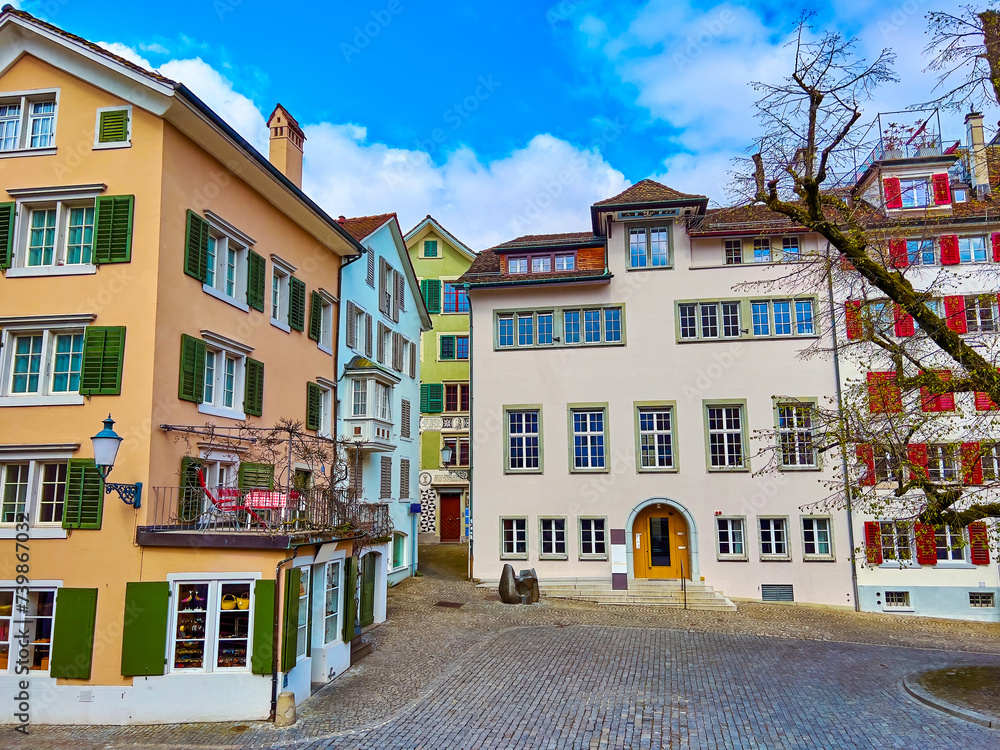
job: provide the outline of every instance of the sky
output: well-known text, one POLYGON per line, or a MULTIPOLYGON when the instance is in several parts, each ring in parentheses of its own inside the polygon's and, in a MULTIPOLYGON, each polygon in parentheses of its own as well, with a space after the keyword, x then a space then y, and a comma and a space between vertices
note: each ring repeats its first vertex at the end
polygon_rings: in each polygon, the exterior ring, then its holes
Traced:
MULTIPOLYGON (((303 189, 334 217, 396 212, 405 232, 430 213, 474 251, 526 234, 589 230, 589 205, 648 177, 726 206, 733 158, 743 154, 756 135, 750 80, 778 81, 790 70, 789 38, 802 7, 783 1, 752 2, 589 0, 458 1, 372 0, 278 3, 255 0, 205 0, 165 4, 103 0, 99 14, 84 0, 21 0, 18 7, 184 83, 266 155, 266 117, 280 101, 306 131, 303 189)), ((925 71, 926 11, 952 9, 950 0, 808 2, 816 27, 858 36, 861 50, 870 57, 889 46, 896 52, 899 83, 886 85, 865 113, 896 110, 929 98, 936 78, 925 71)), ((965 139, 961 116, 945 120, 944 139, 965 139)))

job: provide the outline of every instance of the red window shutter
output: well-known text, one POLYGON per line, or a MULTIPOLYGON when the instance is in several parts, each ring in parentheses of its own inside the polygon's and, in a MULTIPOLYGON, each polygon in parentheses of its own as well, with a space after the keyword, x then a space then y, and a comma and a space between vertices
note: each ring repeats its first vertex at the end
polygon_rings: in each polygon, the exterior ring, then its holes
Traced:
MULTIPOLYGON (((921 407, 923 412, 947 412, 955 410, 955 398, 953 393, 935 394, 927 387, 921 386, 921 407)), ((934 372, 942 381, 950 381, 952 378, 952 372, 945 370, 934 372)))
POLYGON ((908 458, 911 465, 910 470, 912 480, 913 479, 927 478, 928 453, 926 444, 910 444, 908 447, 908 458))
POLYGON ((886 209, 895 209, 902 208, 902 201, 900 180, 897 178, 887 178, 883 180, 883 190, 885 201, 886 209))
POLYGON ((937 561, 936 543, 934 529, 931 525, 917 523, 915 527, 917 562, 921 565, 935 565, 937 561))
POLYGON ((976 565, 988 565, 990 561, 988 533, 986 524, 981 521, 970 523, 969 528, 970 553, 971 562, 976 565))
POLYGON ((992 249, 993 253, 993 260, 999 262, 1000 262, 1000 233, 993 233, 991 236, 992 249))
MULTIPOLYGON (((991 397, 985 392, 975 391, 975 408, 979 411, 985 411, 996 410, 1000 407, 992 401, 991 397)), ((1000 372, 1000 368, 998 368, 998 372, 1000 372)))
POLYGON ((944 305, 946 321, 949 328, 958 333, 967 333, 967 323, 965 315, 965 309, 964 298, 960 296, 946 296, 944 299, 944 305))
POLYGON ((961 454, 963 483, 966 484, 978 485, 983 483, 983 474, 981 458, 981 447, 979 443, 975 442, 962 443, 961 448, 961 454))
POLYGON ((914 319, 896 302, 894 306, 895 332, 896 337, 902 337, 913 336, 915 333, 914 319))
POLYGON ((865 464, 866 470, 864 476, 861 477, 859 484, 866 486, 871 486, 876 484, 875 468, 874 461, 874 451, 873 446, 866 444, 858 444, 856 447, 856 454, 859 463, 865 464))
POLYGON ((869 407, 870 413, 897 413, 902 411, 901 391, 895 380, 896 376, 895 372, 870 372, 866 375, 869 398, 869 407))
POLYGON ((861 309, 861 301, 846 301, 845 306, 846 326, 848 339, 856 339, 861 338, 862 334, 861 309))
POLYGON ((960 263, 960 258, 957 235, 947 235, 940 238, 941 258, 942 265, 955 265, 960 263))
POLYGON ((908 265, 907 243, 905 239, 897 239, 889 240, 889 246, 890 262, 893 267, 898 268, 906 268, 908 265))
POLYGON ((867 562, 873 565, 877 565, 883 563, 880 528, 878 522, 865 522, 865 534, 866 554, 867 562))
POLYGON ((943 205, 951 203, 951 195, 950 190, 949 177, 947 173, 939 173, 932 176, 933 193, 935 205, 943 205))

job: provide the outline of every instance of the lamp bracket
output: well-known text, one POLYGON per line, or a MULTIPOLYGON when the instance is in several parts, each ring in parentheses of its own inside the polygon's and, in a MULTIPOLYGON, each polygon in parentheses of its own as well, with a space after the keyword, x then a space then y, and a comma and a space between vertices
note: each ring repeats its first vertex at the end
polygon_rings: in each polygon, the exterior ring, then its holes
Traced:
POLYGON ((117 493, 118 497, 127 505, 132 506, 137 510, 141 507, 141 499, 142 483, 138 482, 134 484, 110 483, 105 483, 105 494, 109 494, 113 491, 117 493))

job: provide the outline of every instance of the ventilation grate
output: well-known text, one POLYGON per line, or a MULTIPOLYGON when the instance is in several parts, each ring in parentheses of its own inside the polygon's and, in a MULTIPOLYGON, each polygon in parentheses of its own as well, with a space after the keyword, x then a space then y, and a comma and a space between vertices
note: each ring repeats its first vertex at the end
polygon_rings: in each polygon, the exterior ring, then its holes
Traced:
POLYGON ((440 601, 433 606, 448 608, 458 608, 462 607, 464 603, 451 602, 445 601, 440 601))
POLYGON ((767 602, 794 602, 793 587, 791 584, 761 584, 762 601, 767 602))

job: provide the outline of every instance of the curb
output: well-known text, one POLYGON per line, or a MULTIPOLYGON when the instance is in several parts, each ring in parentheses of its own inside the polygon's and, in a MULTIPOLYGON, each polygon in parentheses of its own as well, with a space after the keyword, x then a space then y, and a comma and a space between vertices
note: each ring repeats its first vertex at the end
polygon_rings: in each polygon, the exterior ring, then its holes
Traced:
POLYGON ((1000 728, 1000 719, 963 707, 958 706, 939 698, 919 685, 919 678, 929 670, 910 673, 904 677, 902 683, 905 691, 917 700, 931 707, 961 719, 991 728, 1000 728))

